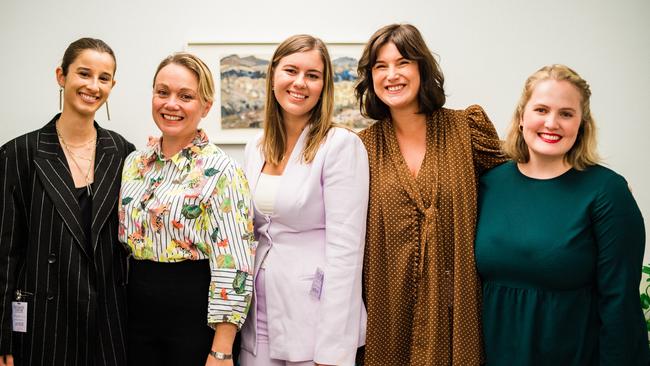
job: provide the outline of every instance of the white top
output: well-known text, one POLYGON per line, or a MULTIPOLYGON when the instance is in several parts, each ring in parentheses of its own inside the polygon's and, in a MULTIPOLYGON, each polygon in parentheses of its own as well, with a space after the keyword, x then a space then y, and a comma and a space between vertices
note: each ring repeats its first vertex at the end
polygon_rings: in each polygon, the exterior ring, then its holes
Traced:
POLYGON ((259 177, 254 195, 254 202, 257 209, 265 215, 273 215, 275 200, 280 185, 281 175, 270 175, 262 172, 259 177))

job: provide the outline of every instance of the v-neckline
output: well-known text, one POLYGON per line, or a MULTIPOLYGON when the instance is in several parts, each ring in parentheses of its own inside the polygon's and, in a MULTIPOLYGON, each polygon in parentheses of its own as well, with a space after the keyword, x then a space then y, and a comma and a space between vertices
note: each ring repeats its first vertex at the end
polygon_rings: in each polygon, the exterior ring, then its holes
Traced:
MULTIPOLYGON (((432 140, 433 129, 433 116, 428 116, 426 121, 425 154, 416 177, 412 174, 407 165, 398 143, 394 124, 391 120, 385 121, 384 135, 390 152, 390 157, 397 170, 396 174, 400 183, 404 188, 407 193, 416 204, 421 212, 426 212, 431 205, 427 206, 420 192, 420 184, 422 179, 423 169, 427 166, 424 164, 432 164, 429 160, 434 158, 434 144, 432 140)), ((437 177, 434 181, 434 186, 437 184, 437 177)), ((433 167, 433 174, 435 174, 436 167, 433 167)), ((430 187, 433 191, 435 187, 430 187)), ((431 193, 435 196, 435 192, 431 193)))
POLYGON ((417 179, 421 176, 422 170, 425 166, 425 164, 432 153, 430 150, 432 144, 428 144, 431 125, 431 118, 427 116, 425 126, 425 153, 415 176, 413 175, 407 163, 399 145, 397 137, 397 132, 394 124, 392 120, 387 121, 389 125, 388 135, 393 151, 398 158, 397 164, 402 172, 409 176, 412 181, 415 185, 421 180, 417 179))

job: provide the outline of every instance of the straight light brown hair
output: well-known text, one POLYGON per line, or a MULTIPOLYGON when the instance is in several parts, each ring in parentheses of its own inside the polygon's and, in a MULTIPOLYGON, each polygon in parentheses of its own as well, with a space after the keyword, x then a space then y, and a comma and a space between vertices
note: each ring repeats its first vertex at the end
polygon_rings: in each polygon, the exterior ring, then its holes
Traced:
POLYGON ((286 148, 287 140, 286 132, 282 118, 281 107, 273 94, 273 76, 277 66, 282 58, 295 53, 315 50, 319 51, 324 66, 323 77, 323 88, 318 102, 311 111, 309 119, 309 130, 301 157, 304 164, 312 162, 321 144, 325 140, 330 129, 333 125, 332 120, 334 99, 333 95, 334 91, 333 70, 327 47, 323 41, 310 35, 295 35, 287 39, 279 45, 275 51, 267 69, 265 115, 263 136, 260 143, 262 152, 267 162, 277 165, 283 160, 286 148))

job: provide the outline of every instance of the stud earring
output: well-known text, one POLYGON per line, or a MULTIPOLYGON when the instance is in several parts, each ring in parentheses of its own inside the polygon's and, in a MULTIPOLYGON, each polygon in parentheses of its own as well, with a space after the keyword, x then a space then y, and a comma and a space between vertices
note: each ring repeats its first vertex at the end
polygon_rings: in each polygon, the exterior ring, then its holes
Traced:
POLYGON ((60 87, 59 92, 59 111, 63 110, 62 109, 62 101, 63 95, 62 97, 63 87, 60 87))
POLYGON ((110 114, 109 109, 108 98, 105 102, 105 106, 107 114, 108 121, 112 120, 110 118, 110 114))

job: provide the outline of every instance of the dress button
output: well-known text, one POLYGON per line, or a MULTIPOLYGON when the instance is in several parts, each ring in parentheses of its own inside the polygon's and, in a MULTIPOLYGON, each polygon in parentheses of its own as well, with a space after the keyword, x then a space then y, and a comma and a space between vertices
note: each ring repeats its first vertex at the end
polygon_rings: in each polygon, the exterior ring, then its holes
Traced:
POLYGON ((52 264, 56 262, 56 258, 55 254, 51 254, 49 255, 47 260, 49 264, 52 264))
POLYGON ((52 295, 48 295, 47 298, 48 301, 52 301, 54 298, 54 296, 52 295))

